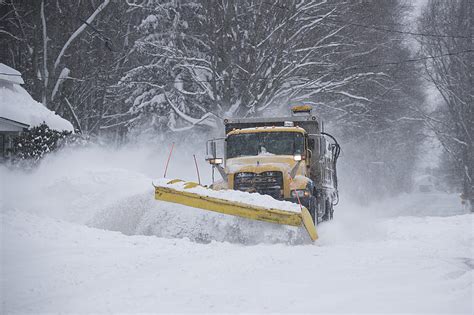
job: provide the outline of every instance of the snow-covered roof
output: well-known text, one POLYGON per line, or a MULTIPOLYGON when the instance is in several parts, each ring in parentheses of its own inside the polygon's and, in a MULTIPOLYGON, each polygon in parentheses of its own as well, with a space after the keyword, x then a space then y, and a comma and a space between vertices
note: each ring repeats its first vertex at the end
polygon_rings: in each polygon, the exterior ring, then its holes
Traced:
POLYGON ((24 82, 21 76, 20 72, 2 63, 0 63, 0 80, 1 80, 17 84, 24 84, 24 82))
POLYGON ((74 129, 71 123, 67 120, 61 117, 45 107, 42 103, 35 101, 27 91, 19 85, 23 83, 20 72, 5 65, 0 62, 0 117, 2 117, 29 125, 30 127, 37 126, 45 122, 51 129, 73 131, 74 129), (6 76, 6 73, 11 74, 6 76))

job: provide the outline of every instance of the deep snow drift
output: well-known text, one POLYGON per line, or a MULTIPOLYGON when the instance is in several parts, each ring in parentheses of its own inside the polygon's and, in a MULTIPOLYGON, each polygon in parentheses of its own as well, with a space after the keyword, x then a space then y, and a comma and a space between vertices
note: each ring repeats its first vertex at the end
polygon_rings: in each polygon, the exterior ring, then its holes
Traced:
MULTIPOLYGON (((157 150, 134 148, 115 150, 91 148, 51 155, 32 173, 24 173, 0 168, 2 191, 1 195, 2 313, 15 312, 252 312, 375 312, 473 313, 473 216, 462 212, 457 196, 433 193, 403 196, 367 207, 354 206, 346 198, 336 210, 334 221, 318 226, 320 238, 314 245, 310 243, 301 229, 245 220, 153 200, 152 178, 161 177, 166 156, 157 150)), ((196 179, 192 155, 178 149, 168 172, 170 178, 196 179)), ((201 175, 208 175, 209 167, 200 161, 201 175)))

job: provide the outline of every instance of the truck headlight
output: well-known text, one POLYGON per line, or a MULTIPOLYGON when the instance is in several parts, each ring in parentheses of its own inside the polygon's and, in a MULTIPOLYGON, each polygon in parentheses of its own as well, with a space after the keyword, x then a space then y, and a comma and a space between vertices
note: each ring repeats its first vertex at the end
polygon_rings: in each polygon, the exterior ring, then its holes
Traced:
POLYGON ((279 172, 273 171, 269 171, 262 173, 262 175, 271 177, 275 177, 279 175, 279 172))
POLYGON ((237 178, 246 178, 253 177, 254 175, 254 173, 246 172, 239 172, 241 173, 236 173, 235 176, 237 178))
POLYGON ((303 159, 302 155, 297 154, 295 155, 294 156, 294 160, 297 161, 301 161, 303 159))
POLYGON ((292 190, 291 193, 291 197, 293 198, 297 198, 297 197, 301 198, 304 197, 308 197, 310 196, 310 192, 307 190, 302 189, 300 190, 292 190))

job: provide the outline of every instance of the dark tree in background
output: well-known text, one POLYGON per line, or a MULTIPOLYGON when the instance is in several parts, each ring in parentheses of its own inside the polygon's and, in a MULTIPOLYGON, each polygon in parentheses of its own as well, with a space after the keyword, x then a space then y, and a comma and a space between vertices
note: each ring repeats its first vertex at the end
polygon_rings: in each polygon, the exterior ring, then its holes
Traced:
POLYGON ((423 138, 423 126, 413 109, 413 105, 424 103, 424 96, 420 88, 421 84, 419 69, 416 64, 404 61, 410 59, 410 51, 406 43, 404 20, 411 8, 402 1, 355 1, 353 9, 345 12, 343 19, 347 25, 345 31, 347 36, 353 38, 353 42, 365 48, 359 50, 366 53, 356 54, 344 62, 345 72, 364 72, 371 75, 353 84, 348 92, 358 97, 344 98, 339 95, 324 95, 319 101, 317 108, 322 108, 325 117, 330 118, 331 128, 340 129, 338 133, 344 141, 343 155, 351 157, 345 166, 344 172, 351 174, 351 185, 347 185, 349 189, 353 189, 352 193, 364 199, 371 199, 389 194, 411 191, 411 179, 419 157, 419 148, 423 138))
POLYGON ((108 108, 112 103, 108 101, 113 93, 112 88, 122 74, 122 66, 126 59, 130 42, 132 23, 134 15, 126 3, 119 1, 100 0, 82 1, 54 1, 50 0, 28 1, 9 0, 3 2, 1 8, 1 25, 2 47, 1 58, 3 62, 23 73, 26 88, 36 100, 42 101, 49 109, 56 111, 70 120, 75 128, 87 133, 98 134, 108 108))

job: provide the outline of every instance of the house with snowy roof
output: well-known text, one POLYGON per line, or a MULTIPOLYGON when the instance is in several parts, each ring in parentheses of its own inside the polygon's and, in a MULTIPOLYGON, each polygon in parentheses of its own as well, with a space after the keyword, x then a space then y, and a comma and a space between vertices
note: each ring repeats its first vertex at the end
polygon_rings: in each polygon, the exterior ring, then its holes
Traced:
POLYGON ((73 131, 73 127, 71 123, 45 107, 42 103, 35 101, 29 93, 21 86, 24 82, 20 72, 0 62, 0 159, 4 158, 12 147, 13 139, 29 128, 41 125, 44 122, 49 128, 61 131, 73 131))

